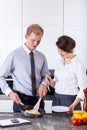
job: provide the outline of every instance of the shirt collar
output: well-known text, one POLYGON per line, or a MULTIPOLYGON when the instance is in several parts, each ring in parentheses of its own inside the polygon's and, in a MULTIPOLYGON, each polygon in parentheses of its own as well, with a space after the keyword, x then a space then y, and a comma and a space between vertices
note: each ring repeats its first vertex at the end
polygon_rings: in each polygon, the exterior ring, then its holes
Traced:
MULTIPOLYGON (((32 51, 31 50, 27 48, 25 44, 23 44, 23 47, 27 54, 28 54, 32 51)), ((34 50, 33 52, 35 55, 36 50, 34 50)))
MULTIPOLYGON (((66 64, 66 65, 71 63, 76 59, 76 55, 66 64)), ((60 58, 60 63, 64 64, 62 63, 64 63, 64 59, 62 58, 60 58)))

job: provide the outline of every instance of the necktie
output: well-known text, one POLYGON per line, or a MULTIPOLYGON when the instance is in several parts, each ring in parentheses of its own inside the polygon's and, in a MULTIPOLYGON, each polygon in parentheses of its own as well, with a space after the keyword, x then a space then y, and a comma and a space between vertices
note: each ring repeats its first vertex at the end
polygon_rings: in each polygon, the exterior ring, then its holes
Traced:
POLYGON ((36 95, 36 82, 35 69, 35 65, 34 56, 33 52, 30 52, 30 56, 31 66, 31 75, 32 87, 32 94, 35 95, 36 95))

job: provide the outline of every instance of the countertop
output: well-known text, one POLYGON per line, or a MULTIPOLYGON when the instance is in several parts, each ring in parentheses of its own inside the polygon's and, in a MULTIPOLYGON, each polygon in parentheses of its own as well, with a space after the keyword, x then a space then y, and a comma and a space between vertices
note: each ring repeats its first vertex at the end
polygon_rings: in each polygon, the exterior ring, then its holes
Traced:
POLYGON ((32 122, 30 123, 32 124, 18 126, 14 127, 1 128, 0 126, 0 130, 4 130, 2 129, 7 130, 87 130, 87 125, 76 126, 72 126, 71 121, 71 117, 69 116, 59 116, 56 114, 46 114, 42 117, 34 118, 25 117, 22 113, 0 113, 0 120, 3 119, 18 118, 26 119, 32 122))
MULTIPOLYGON (((10 100, 10 98, 3 94, 0 94, 0 100, 10 100)), ((52 100, 53 99, 53 95, 46 95, 44 98, 44 100, 52 100)))

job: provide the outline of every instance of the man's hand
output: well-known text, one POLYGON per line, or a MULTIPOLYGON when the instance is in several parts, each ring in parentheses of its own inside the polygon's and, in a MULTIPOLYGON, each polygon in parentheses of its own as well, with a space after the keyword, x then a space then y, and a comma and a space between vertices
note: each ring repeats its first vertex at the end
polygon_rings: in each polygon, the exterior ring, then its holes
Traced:
POLYGON ((13 92, 10 92, 8 96, 9 96, 9 97, 12 101, 17 103, 18 104, 19 104, 21 100, 20 99, 17 93, 13 92))
POLYGON ((43 84, 42 84, 39 86, 38 93, 41 98, 44 97, 47 93, 47 87, 43 84))

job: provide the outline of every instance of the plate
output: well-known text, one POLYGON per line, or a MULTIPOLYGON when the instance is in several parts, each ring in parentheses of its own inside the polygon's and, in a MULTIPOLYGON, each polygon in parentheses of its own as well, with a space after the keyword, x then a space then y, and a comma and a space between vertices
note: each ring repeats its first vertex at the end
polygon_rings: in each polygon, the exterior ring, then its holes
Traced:
POLYGON ((8 127, 10 127, 13 126, 11 127, 20 125, 24 124, 22 125, 27 124, 31 124, 31 122, 25 119, 19 118, 13 118, 11 119, 6 119, 0 120, 0 127, 4 127, 2 128, 8 127))
POLYGON ((64 106, 52 106, 52 111, 57 112, 67 112, 69 108, 70 107, 64 106))

